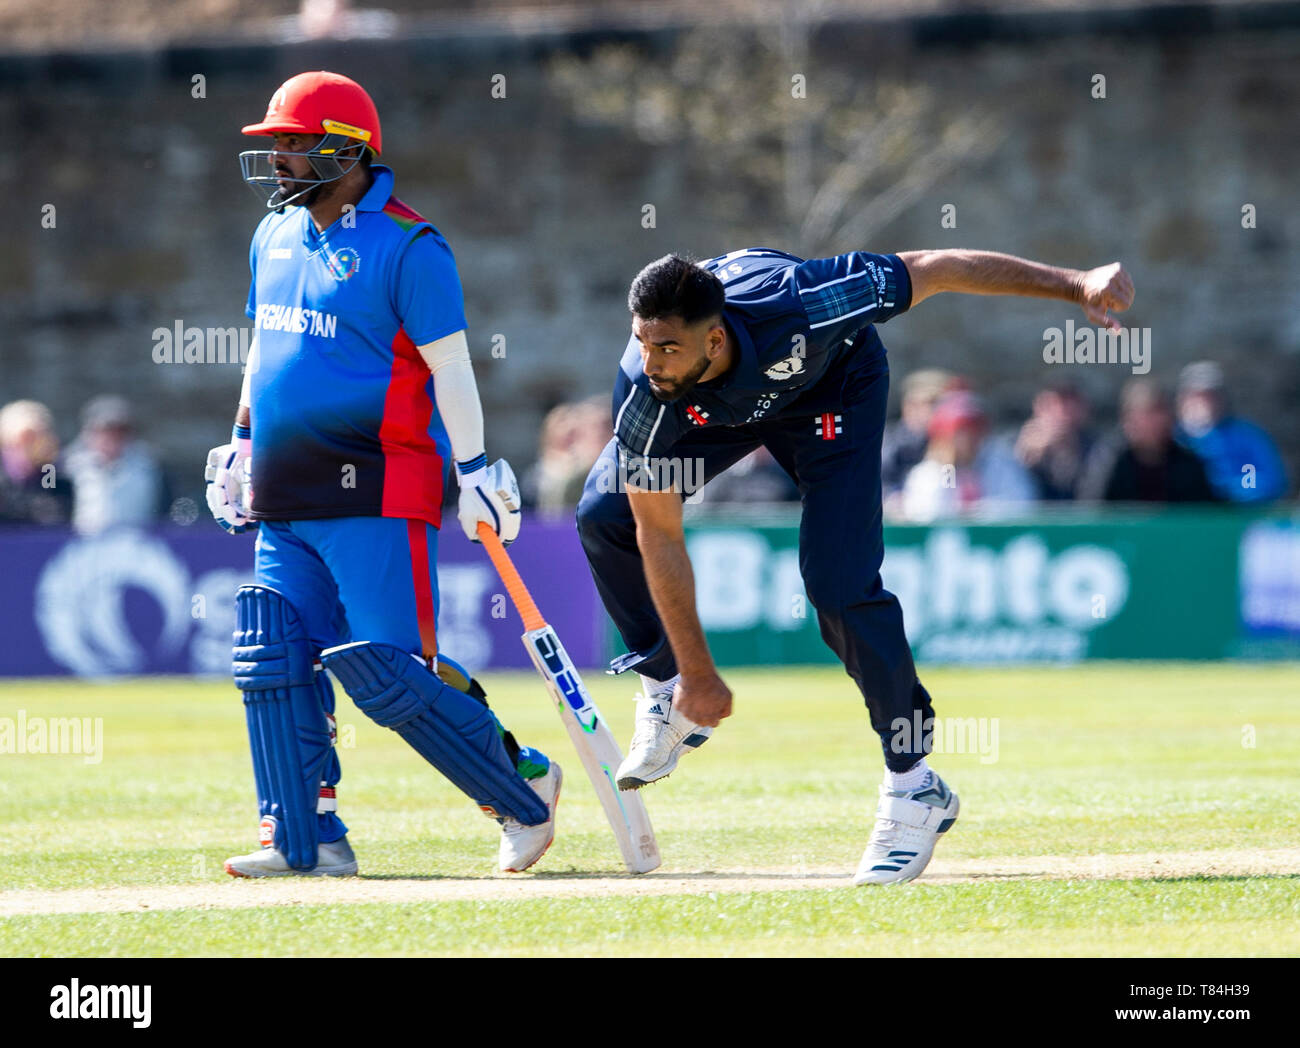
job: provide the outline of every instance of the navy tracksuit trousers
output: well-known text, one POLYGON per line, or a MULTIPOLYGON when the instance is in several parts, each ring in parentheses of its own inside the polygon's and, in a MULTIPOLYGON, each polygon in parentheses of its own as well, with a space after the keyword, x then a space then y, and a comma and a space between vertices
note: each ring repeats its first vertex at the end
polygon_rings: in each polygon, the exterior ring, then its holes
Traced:
MULTIPOLYGON (((883 558, 881 490, 881 450, 888 390, 888 370, 849 375, 840 407, 824 416, 798 412, 796 401, 789 415, 739 426, 700 427, 679 440, 672 450, 673 458, 701 460, 706 482, 763 444, 799 487, 802 505, 799 564, 807 595, 816 610, 821 634, 860 689, 890 770, 904 771, 929 750, 930 737, 913 738, 914 709, 925 723, 933 714, 930 697, 917 678, 897 598, 882 587, 879 571, 883 558), (899 719, 910 726, 899 734, 900 753, 891 746, 899 719)), ((590 473, 577 511, 578 529, 601 598, 630 652, 614 664, 663 681, 678 671, 650 594, 627 495, 599 479, 617 476, 617 453, 612 440, 590 473)))

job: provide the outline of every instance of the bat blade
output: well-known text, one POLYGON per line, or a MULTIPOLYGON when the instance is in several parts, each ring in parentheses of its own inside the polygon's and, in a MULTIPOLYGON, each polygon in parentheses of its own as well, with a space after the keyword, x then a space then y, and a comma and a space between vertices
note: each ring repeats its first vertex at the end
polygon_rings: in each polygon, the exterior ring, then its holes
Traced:
POLYGON ((531 659, 544 681, 605 812, 619 845, 626 868, 633 873, 647 873, 659 867, 661 859, 655 835, 643 801, 637 793, 619 791, 615 779, 616 770, 622 759, 622 753, 610 729, 601 715, 553 628, 546 626, 524 632, 522 640, 531 659))

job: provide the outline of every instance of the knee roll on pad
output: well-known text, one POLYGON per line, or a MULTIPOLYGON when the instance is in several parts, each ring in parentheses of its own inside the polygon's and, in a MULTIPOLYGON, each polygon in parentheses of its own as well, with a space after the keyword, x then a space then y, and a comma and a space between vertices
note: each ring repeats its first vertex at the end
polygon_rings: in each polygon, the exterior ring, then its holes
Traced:
POLYGON ((317 813, 323 775, 333 755, 331 731, 326 712, 331 696, 328 680, 314 670, 312 648, 304 623, 294 607, 278 591, 262 586, 241 586, 236 594, 237 623, 234 638, 233 672, 236 685, 243 691, 264 842, 279 849, 293 868, 308 869, 316 865, 319 833, 317 813))
POLYGON ((498 733, 497 724, 486 704, 444 683, 416 658, 396 646, 372 642, 358 642, 325 650, 321 662, 335 674, 361 710, 379 724, 391 728, 491 816, 512 816, 528 826, 545 822, 550 813, 535 791, 519 776, 498 733))

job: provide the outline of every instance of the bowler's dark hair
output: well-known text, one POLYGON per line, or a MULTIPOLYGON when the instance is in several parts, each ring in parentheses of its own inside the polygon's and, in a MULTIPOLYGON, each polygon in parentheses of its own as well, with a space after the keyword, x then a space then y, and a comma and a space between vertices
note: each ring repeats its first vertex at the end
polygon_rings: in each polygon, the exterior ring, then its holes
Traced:
POLYGON ((716 276, 688 259, 671 253, 651 263, 641 270, 634 279, 628 292, 628 307, 632 314, 644 320, 679 317, 688 324, 721 315, 725 299, 724 286, 716 276))

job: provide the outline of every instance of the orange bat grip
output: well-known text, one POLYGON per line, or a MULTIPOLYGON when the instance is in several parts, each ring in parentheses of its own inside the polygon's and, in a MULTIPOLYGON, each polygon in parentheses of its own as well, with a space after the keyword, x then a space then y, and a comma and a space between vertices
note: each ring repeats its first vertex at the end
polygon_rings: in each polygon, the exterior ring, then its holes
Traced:
POLYGON ((481 520, 478 524, 478 534, 523 621, 524 629, 530 631, 545 627, 546 623, 527 588, 499 538, 488 523, 481 520))

